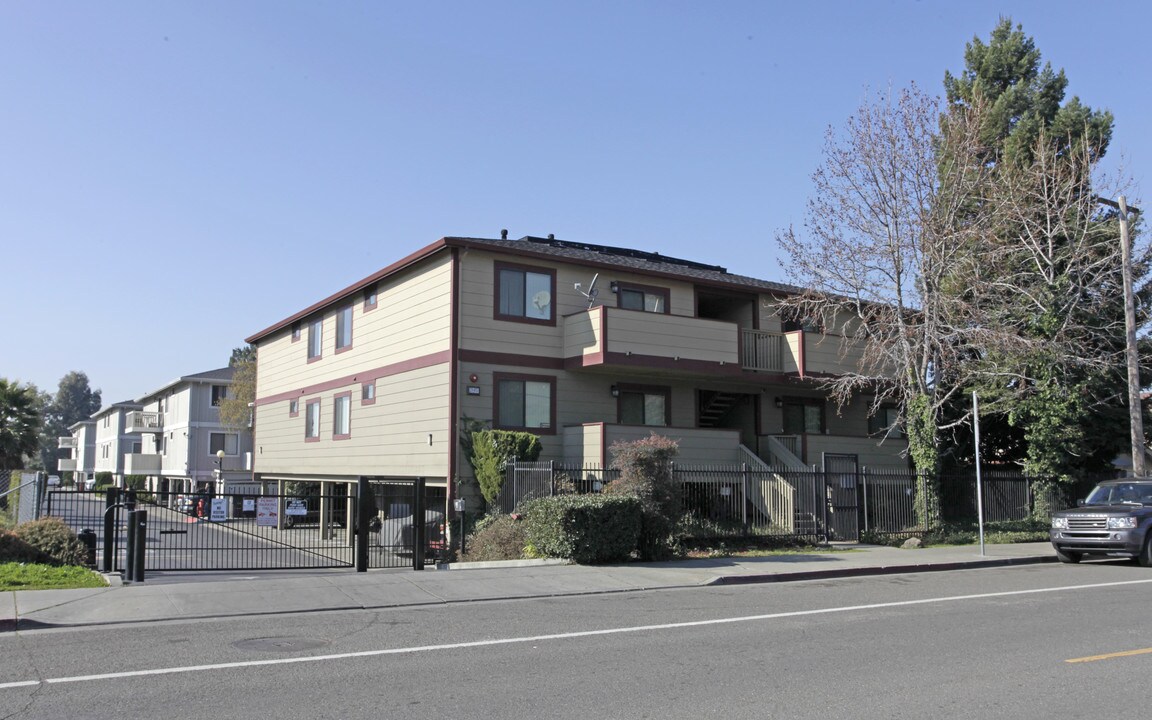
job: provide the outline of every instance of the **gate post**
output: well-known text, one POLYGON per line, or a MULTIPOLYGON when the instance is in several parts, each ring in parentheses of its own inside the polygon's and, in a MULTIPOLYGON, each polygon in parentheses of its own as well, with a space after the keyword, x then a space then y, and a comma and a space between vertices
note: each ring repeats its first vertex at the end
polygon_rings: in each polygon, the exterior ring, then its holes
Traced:
POLYGON ((124 573, 124 577, 127 582, 132 582, 135 578, 135 562, 137 553, 136 544, 138 538, 135 529, 137 514, 136 509, 129 509, 127 513, 126 556, 124 573))
POLYGON ((413 501, 413 519, 414 523, 413 532, 414 539, 413 558, 413 570, 423 570, 425 562, 424 556, 426 549, 426 521, 427 523, 425 504, 425 478, 421 477, 416 479, 413 485, 414 496, 413 501))
POLYGON ((116 541, 116 518, 118 499, 118 489, 114 487, 109 487, 106 492, 106 503, 104 515, 104 525, 103 529, 104 537, 102 567, 103 572, 113 572, 116 541))
POLYGON ((356 530, 355 539, 355 572, 367 572, 368 568, 369 532, 369 504, 366 499, 371 490, 366 476, 359 476, 357 483, 357 497, 355 526, 356 530))

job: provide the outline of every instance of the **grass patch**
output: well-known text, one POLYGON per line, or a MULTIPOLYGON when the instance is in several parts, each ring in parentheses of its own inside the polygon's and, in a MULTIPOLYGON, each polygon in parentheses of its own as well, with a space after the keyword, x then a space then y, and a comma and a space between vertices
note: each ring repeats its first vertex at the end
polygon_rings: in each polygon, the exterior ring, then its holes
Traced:
POLYGON ((102 576, 86 568, 75 566, 54 566, 42 564, 28 564, 11 562, 0 564, 0 591, 91 588, 107 587, 107 583, 102 576))

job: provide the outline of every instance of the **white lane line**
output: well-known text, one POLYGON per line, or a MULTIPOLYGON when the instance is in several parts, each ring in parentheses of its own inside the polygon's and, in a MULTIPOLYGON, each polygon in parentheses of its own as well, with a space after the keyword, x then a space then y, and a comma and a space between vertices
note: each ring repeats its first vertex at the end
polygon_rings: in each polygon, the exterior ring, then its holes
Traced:
POLYGON ((984 599, 1103 588, 1152 583, 1152 579, 1139 580, 953 596, 861 605, 795 611, 727 618, 551 634, 399 648, 383 649, 326 655, 272 659, 173 667, 0 683, 0 690, 41 685, 85 682, 195 672, 330 661, 357 658, 407 654, 557 640, 640 632, 655 631, 821 615, 984 599))

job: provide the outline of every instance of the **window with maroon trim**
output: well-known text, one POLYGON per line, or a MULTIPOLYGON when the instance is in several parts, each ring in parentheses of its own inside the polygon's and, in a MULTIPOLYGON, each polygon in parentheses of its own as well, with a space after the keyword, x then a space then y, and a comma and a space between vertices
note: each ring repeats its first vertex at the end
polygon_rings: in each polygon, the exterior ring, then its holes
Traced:
POLYGON ((553 308, 556 274, 554 269, 510 265, 502 263, 495 263, 495 319, 555 325, 555 318, 553 308))
POLYGON ((500 429, 522 430, 545 434, 553 434, 555 422, 555 378, 549 376, 507 375, 496 373, 494 377, 494 408, 495 426, 500 429))
POLYGON ((352 392, 345 392, 334 396, 333 415, 333 440, 349 439, 350 435, 350 413, 352 392))
POLYGON ((618 308, 665 314, 669 313, 669 302, 670 294, 669 289, 619 283, 616 286, 618 308))
POLYGON ((297 417, 299 414, 299 399, 291 399, 289 402, 289 417, 297 417))
POLYGON ((322 338, 323 318, 315 320, 308 325, 307 352, 307 357, 310 362, 319 359, 322 355, 322 338))
POLYGON ((889 437, 898 438, 905 437, 900 422, 899 409, 894 406, 881 406, 875 413, 869 416, 869 434, 873 436, 885 435, 889 437))
POLYGON ((370 381, 362 384, 361 395, 361 405, 367 405, 374 404, 376 400, 376 385, 375 381, 370 381))
POLYGON ((337 311, 336 316, 336 330, 335 345, 337 353, 347 350, 352 346, 353 309, 351 305, 337 311))
POLYGON ((377 307, 378 291, 376 284, 370 287, 365 289, 364 293, 363 310, 368 311, 375 309, 377 307))
POLYGON ((291 342, 298 342, 301 338, 301 326, 299 322, 297 322, 292 325, 291 332, 291 342))
POLYGON ((618 410, 618 423, 627 425, 670 426, 670 388, 663 386, 639 386, 619 385, 618 410))
POLYGON ((316 399, 305 403, 305 438, 306 442, 315 442, 320 440, 320 411, 321 407, 320 400, 316 399))

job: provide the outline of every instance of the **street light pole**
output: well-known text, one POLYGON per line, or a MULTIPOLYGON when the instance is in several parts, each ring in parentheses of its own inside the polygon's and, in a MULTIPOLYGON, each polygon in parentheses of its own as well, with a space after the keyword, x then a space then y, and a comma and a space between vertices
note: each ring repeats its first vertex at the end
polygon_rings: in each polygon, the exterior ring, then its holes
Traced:
POLYGON ((1126 348, 1132 465, 1132 472, 1135 477, 1145 477, 1145 439, 1142 420, 1141 388, 1139 374, 1139 358, 1136 340, 1136 329, 1135 306, 1132 282, 1131 255, 1128 224, 1128 209, 1125 196, 1119 195, 1117 205, 1119 212, 1122 252, 1122 265, 1125 305, 1126 348))
POLYGON ((1144 477, 1146 472, 1145 457, 1145 439, 1142 418, 1141 388, 1139 374, 1139 358, 1136 340, 1136 327, 1135 304, 1132 282, 1131 255, 1128 221, 1128 212, 1139 213, 1139 209, 1135 207, 1128 208, 1125 196, 1120 195, 1116 201, 1096 196, 1097 201, 1118 210, 1121 239, 1123 290, 1125 302, 1126 355, 1130 428, 1130 449, 1132 461, 1132 474, 1136 477, 1144 477))

